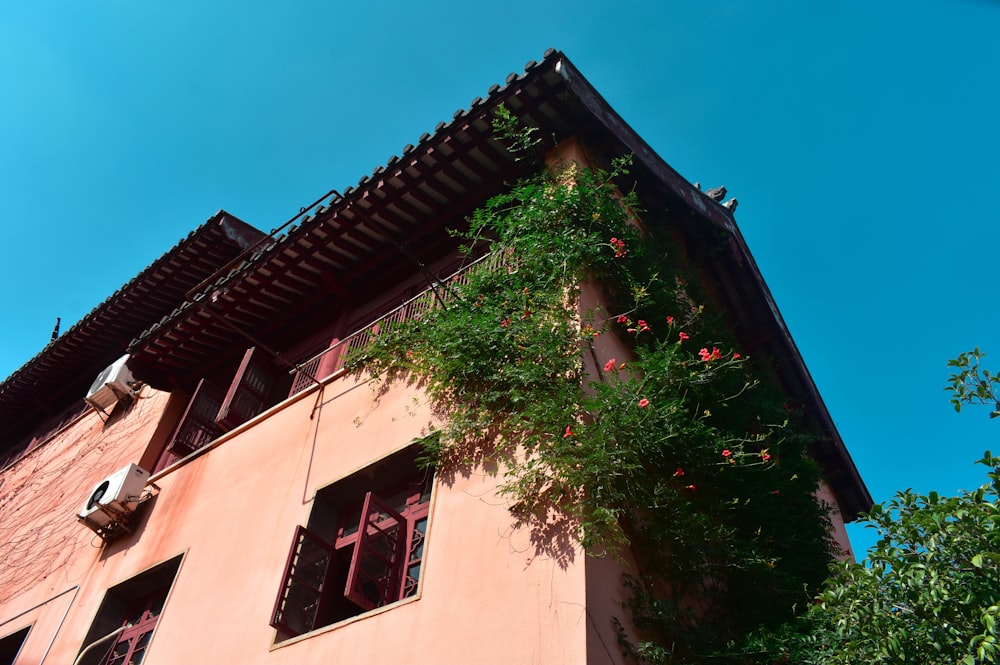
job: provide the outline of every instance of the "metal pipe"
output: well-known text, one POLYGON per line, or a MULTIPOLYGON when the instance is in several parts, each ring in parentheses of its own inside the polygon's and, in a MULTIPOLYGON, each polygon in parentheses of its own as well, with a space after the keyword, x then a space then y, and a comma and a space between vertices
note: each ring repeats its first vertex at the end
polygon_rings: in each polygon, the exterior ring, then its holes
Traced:
POLYGON ((72 665, 79 665, 83 657, 93 648, 99 644, 108 640, 111 638, 116 636, 122 632, 129 626, 123 625, 110 633, 92 642, 82 650, 72 665))
POLYGON ((220 274, 227 272, 235 265, 243 260, 265 242, 274 238, 276 234, 284 229, 328 198, 335 194, 335 198, 331 200, 331 205, 344 197, 335 188, 331 190, 307 206, 301 207, 299 212, 283 224, 276 228, 235 257, 191 289, 185 295, 186 300, 190 300, 205 287, 215 281, 220 274))

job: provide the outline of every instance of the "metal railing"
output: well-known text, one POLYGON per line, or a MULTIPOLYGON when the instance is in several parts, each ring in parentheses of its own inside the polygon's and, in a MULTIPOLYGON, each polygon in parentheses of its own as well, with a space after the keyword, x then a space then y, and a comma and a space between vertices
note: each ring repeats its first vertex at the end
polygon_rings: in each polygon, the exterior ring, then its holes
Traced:
POLYGON ((441 301, 447 302, 454 297, 450 289, 454 286, 461 286, 467 284, 470 270, 479 265, 495 266, 500 260, 499 256, 491 253, 483 256, 405 302, 389 312, 362 327, 318 354, 299 364, 297 369, 293 371, 294 377, 289 396, 294 395, 309 387, 315 379, 321 381, 342 368, 345 358, 353 351, 364 348, 371 344, 382 329, 391 324, 420 319, 427 310, 442 306, 441 301))

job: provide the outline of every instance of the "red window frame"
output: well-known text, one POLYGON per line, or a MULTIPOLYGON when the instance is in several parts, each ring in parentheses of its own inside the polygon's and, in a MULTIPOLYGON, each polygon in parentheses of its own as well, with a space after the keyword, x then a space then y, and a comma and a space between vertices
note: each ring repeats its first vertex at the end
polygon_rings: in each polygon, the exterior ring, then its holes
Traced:
POLYGON ((198 384, 187 405, 165 451, 177 457, 184 457, 199 449, 223 433, 215 422, 215 417, 224 399, 221 389, 206 379, 202 379, 198 384))
POLYGON ((245 352, 235 375, 226 388, 221 388, 214 382, 204 378, 200 380, 175 428, 173 433, 154 469, 158 471, 175 459, 185 457, 202 448, 226 432, 249 420, 273 405, 284 374, 267 354, 252 346, 245 352))
POLYGON ((344 596, 366 611, 398 601, 404 571, 402 563, 409 525, 408 520, 387 505, 372 492, 368 492, 364 501, 347 578, 344 596))
MULTIPOLYGON (((270 625, 288 636, 296 636, 333 623, 327 615, 327 608, 341 596, 357 606, 357 614, 394 603, 416 594, 422 562, 426 528, 429 512, 429 497, 424 491, 424 483, 406 484, 402 510, 398 512, 374 492, 367 492, 362 502, 341 510, 335 538, 330 542, 303 526, 297 526, 272 615, 270 625), (336 585, 338 566, 345 565, 348 551, 350 555, 345 586, 336 585)), ((397 491, 387 495, 398 499, 402 493, 397 491)))
POLYGON ((123 622, 125 629, 116 638, 101 665, 141 665, 147 652, 149 643, 161 613, 168 589, 162 589, 137 600, 132 603, 123 622))
POLYGON ((329 601, 328 587, 334 563, 335 551, 329 543, 303 526, 297 526, 281 584, 281 589, 273 611, 271 625, 289 635, 295 635, 315 629, 325 618, 325 608, 329 601))
POLYGON ((216 424, 224 430, 232 429, 262 412, 272 404, 271 399, 282 373, 266 353, 258 353, 256 347, 251 347, 246 351, 233 380, 215 418, 216 424))

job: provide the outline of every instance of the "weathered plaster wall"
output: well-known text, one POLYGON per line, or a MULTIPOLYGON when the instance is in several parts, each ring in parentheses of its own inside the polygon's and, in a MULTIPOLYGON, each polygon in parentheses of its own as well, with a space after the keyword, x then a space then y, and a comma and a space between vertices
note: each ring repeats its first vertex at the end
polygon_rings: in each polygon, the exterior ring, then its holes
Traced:
POLYGON ((104 588, 95 588, 87 582, 101 565, 100 541, 94 533, 76 521, 75 517, 97 483, 127 463, 138 460, 158 422, 167 394, 146 389, 130 410, 104 423, 95 412, 87 413, 49 441, 33 450, 0 474, 0 636, 7 635, 36 620, 19 662, 37 663, 54 635, 59 618, 68 612, 68 593, 81 602, 89 596, 102 597, 104 588))
MULTIPOLYGON (((45 663, 72 663, 107 589, 181 552, 185 556, 146 660, 146 665, 174 665, 185 662, 300 663, 369 660, 375 662, 586 663, 584 565, 576 552, 557 557, 536 553, 525 531, 514 530, 504 502, 495 495, 496 478, 478 471, 458 475, 435 487, 419 597, 273 647, 274 632, 268 623, 295 526, 306 522, 315 491, 404 446, 423 433, 432 416, 416 390, 398 385, 377 400, 370 386, 339 378, 326 386, 314 414, 317 392, 306 393, 227 437, 215 448, 153 477, 160 490, 136 533, 101 550, 90 548, 91 533, 70 518, 95 481, 86 474, 83 492, 68 489, 84 479, 68 480, 66 506, 48 505, 52 515, 62 514, 64 527, 50 538, 69 540, 77 553, 65 561, 30 568, 24 602, 34 603, 56 590, 80 583, 82 588, 67 611, 65 602, 45 612, 67 615, 45 663), (36 584, 44 570, 61 580, 61 584, 36 584)), ((133 458, 137 460, 155 428, 155 419, 117 442, 114 460, 91 470, 102 477, 133 458)), ((35 655, 43 628, 53 634, 51 618, 28 638, 35 655)), ((16 606, 0 605, 0 622, 17 611, 16 606)))
POLYGON ((835 555, 844 560, 854 560, 854 554, 847 533, 844 519, 835 496, 827 483, 821 482, 816 494, 818 500, 829 508, 828 514, 831 524, 831 534, 838 550, 835 555))

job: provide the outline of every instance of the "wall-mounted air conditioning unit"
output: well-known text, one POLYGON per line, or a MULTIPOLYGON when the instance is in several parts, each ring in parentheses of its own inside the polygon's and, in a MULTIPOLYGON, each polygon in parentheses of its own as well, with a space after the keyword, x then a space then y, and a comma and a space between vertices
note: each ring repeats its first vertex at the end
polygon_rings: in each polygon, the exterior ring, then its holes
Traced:
POLYGON ((149 477, 149 472, 134 464, 129 464, 95 485, 77 516, 79 520, 98 533, 123 529, 128 531, 126 522, 138 506, 149 477))
POLYGON ((126 364, 129 358, 128 353, 107 367, 100 373, 91 386, 85 398, 86 402, 96 409, 103 411, 109 407, 113 406, 120 400, 134 395, 133 385, 134 379, 126 364))

